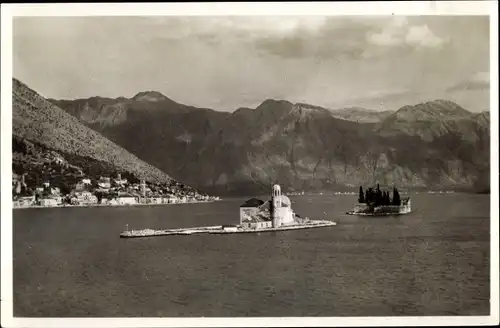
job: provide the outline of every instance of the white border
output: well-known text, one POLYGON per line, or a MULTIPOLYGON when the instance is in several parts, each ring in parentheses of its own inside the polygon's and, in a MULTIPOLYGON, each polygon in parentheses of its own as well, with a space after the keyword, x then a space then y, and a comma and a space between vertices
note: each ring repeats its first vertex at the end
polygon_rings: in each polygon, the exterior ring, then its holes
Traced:
POLYGON ((1 114, 1 184, 3 192, 1 194, 1 278, 1 299, 2 327, 89 327, 93 326, 120 327, 219 327, 232 326, 236 327, 265 326, 271 327, 288 326, 417 326, 433 325, 438 326, 457 325, 493 325, 499 323, 499 262, 498 258, 499 248, 498 233, 499 229, 498 184, 499 171, 498 152, 498 93, 493 91, 498 90, 498 3, 494 1, 445 1, 380 2, 263 3, 154 3, 70 4, 1 4, 1 11, 1 114), (11 107, 12 77, 12 16, 152 16, 181 15, 368 15, 392 15, 490 15, 491 51, 490 61, 491 101, 490 111, 491 123, 491 273, 491 316, 419 317, 344 317, 325 318, 321 317, 277 318, 69 318, 65 319, 57 318, 13 318, 12 294, 12 209, 11 190, 12 172, 11 167, 12 155, 11 151, 12 115, 11 107))

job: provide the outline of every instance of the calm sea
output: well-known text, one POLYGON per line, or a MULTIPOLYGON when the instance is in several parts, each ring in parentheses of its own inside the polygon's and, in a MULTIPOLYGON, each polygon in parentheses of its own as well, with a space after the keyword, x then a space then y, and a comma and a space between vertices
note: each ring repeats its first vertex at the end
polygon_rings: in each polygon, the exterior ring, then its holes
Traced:
POLYGON ((238 223, 239 206, 245 199, 229 199, 209 204, 177 205, 119 208, 28 209, 14 211, 14 316, 30 317, 43 316, 69 317, 88 316, 104 317, 117 316, 221 317, 236 316, 348 316, 489 315, 490 196, 457 194, 442 195, 414 194, 412 199, 413 213, 402 217, 365 218, 343 215, 354 204, 356 196, 291 196, 295 212, 311 218, 328 218, 339 223, 333 227, 289 232, 234 235, 169 236, 139 239, 122 239, 118 236, 126 228, 165 228, 238 223))

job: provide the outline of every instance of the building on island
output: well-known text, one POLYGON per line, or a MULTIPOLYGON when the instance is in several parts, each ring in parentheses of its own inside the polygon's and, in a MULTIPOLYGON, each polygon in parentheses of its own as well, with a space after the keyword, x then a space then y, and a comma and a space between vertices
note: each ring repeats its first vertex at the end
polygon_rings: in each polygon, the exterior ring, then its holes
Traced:
POLYGON ((352 211, 347 212, 347 214, 354 215, 371 215, 375 216, 382 215, 395 215, 411 213, 411 198, 409 197, 402 199, 401 200, 400 193, 396 187, 393 187, 393 193, 392 198, 389 191, 381 190, 378 183, 376 189, 372 188, 368 188, 364 193, 361 185, 358 198, 358 203, 352 211))
POLYGON ((240 206, 240 224, 242 228, 247 229, 276 228, 286 226, 295 225, 300 223, 300 218, 294 212, 292 208, 290 199, 286 196, 281 194, 281 189, 279 185, 274 185, 272 189, 271 199, 265 202, 259 199, 255 198, 250 199, 240 206))
POLYGON ((248 200, 240 206, 240 225, 244 228, 252 228, 267 227, 270 223, 269 217, 270 217, 266 211, 269 209, 262 206, 266 203, 258 198, 253 198, 248 200), (262 215, 258 215, 261 213, 262 211, 262 215))

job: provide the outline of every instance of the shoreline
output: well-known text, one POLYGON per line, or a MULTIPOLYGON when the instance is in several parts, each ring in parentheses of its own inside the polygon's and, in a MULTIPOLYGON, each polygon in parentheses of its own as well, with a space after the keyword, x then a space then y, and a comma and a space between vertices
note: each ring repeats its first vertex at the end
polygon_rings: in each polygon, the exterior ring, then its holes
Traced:
POLYGON ((79 208, 102 207, 125 207, 148 206, 158 206, 165 205, 163 206, 174 205, 185 205, 205 203, 212 203, 220 200, 209 200, 207 201, 193 201, 182 203, 155 203, 143 204, 139 203, 137 204, 96 204, 74 205, 62 205, 48 206, 34 205, 18 207, 13 207, 13 210, 34 209, 41 209, 64 208, 79 208))

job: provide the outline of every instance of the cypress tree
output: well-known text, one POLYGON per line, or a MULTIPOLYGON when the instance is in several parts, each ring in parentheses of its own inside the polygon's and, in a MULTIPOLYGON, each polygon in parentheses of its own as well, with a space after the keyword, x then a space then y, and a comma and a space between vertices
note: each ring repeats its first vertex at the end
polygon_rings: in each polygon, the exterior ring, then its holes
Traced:
POLYGON ((376 198, 375 203, 376 201, 376 205, 378 205, 382 204, 382 193, 380 189, 379 185, 377 182, 376 194, 376 198))
POLYGON ((393 200, 393 205, 395 205, 399 206, 401 203, 401 202, 398 190, 395 187, 393 193, 394 193, 393 200))
POLYGON ((366 202, 369 203, 373 202, 373 192, 371 186, 369 189, 368 187, 367 193, 366 202))
POLYGON ((358 202, 361 203, 365 203, 365 198, 362 186, 360 186, 359 191, 359 195, 358 202))

